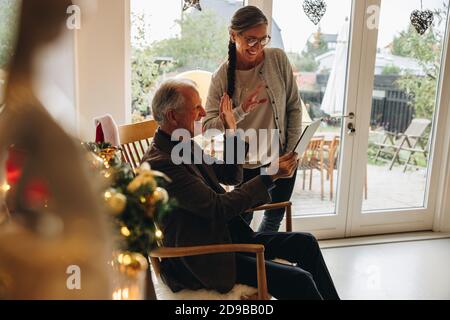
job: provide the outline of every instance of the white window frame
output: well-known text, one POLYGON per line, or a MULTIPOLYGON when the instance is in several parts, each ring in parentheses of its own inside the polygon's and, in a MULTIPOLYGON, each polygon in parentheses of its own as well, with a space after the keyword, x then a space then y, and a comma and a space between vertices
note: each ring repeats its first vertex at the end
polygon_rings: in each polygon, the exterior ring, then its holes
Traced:
MULTIPOLYGON (((336 205, 338 213, 347 206, 350 213, 344 214, 338 219, 328 216, 320 216, 321 222, 314 218, 306 217, 297 218, 298 223, 294 222, 294 226, 311 231, 321 238, 327 238, 420 230, 432 230, 438 232, 450 232, 450 115, 448 111, 450 98, 450 52, 449 35, 450 19, 447 19, 447 32, 445 36, 444 45, 441 76, 442 80, 438 93, 436 108, 436 120, 433 127, 434 133, 433 152, 430 156, 432 166, 430 166, 431 174, 427 182, 428 198, 427 208, 415 210, 405 210, 400 214, 405 223, 398 223, 398 217, 389 217, 389 214, 378 213, 370 214, 361 214, 365 170, 362 165, 355 169, 344 165, 340 170, 343 177, 352 175, 354 180, 349 190, 344 190, 341 185, 340 192, 347 191, 348 197, 342 197, 336 205), (369 215, 372 215, 371 223, 367 225, 369 215)), ((373 79, 377 40, 377 30, 368 30, 365 25, 367 19, 365 9, 369 5, 380 5, 381 0, 353 0, 352 24, 359 32, 352 34, 350 53, 353 57, 349 66, 348 111, 367 100, 372 99, 373 79), (357 87, 353 81, 363 85, 357 87)), ((350 152, 354 163, 367 160, 368 132, 360 132, 357 140, 342 146, 344 152, 350 152)), ((272 14, 273 0, 247 0, 245 4, 259 6, 272 24, 272 14)), ((370 120, 370 113, 356 118, 356 128, 368 127, 370 120)))
MULTIPOLYGON (((426 224, 435 232, 450 232, 450 111, 450 60, 449 25, 445 39, 441 76, 442 80, 440 87, 436 112, 437 118, 434 126, 435 142, 432 156, 433 165, 429 191, 428 213, 426 224)), ((414 221, 409 221, 410 225, 389 227, 384 222, 392 223, 392 221, 379 221, 365 231, 359 230, 353 231, 355 224, 362 223, 353 215, 343 213, 337 221, 326 216, 322 217, 324 223, 318 223, 316 219, 301 218, 297 225, 312 231, 320 238, 328 238, 390 232, 408 231, 414 221)), ((374 60, 368 55, 367 48, 371 46, 376 46, 376 37, 364 28, 362 32, 352 35, 351 55, 359 55, 358 69, 351 63, 349 73, 350 79, 359 79, 351 81, 348 91, 348 104, 354 106, 371 96, 373 86, 367 84, 366 88, 357 88, 351 83, 364 81, 364 72, 357 72, 363 70, 373 71, 374 60)), ((120 8, 125 11, 125 18, 115 22, 116 26, 125 29, 125 39, 124 44, 125 60, 120 60, 115 68, 125 68, 125 98, 120 98, 126 101, 125 105, 122 110, 112 110, 119 114, 129 114, 131 100, 130 95, 131 82, 129 78, 131 73, 130 60, 131 51, 130 30, 131 20, 129 12, 130 0, 123 0, 124 4, 120 8)), ((355 182, 347 192, 348 197, 342 197, 342 201, 336 205, 338 209, 352 206, 352 211, 356 212, 361 209, 362 193, 364 175, 362 167, 351 174, 355 182)), ((367 158, 367 136, 342 146, 344 152, 351 152, 353 160, 367 158)), ((355 0, 352 20, 353 26, 362 26, 365 22, 365 15, 363 11, 367 3, 379 4, 380 0, 355 0)), ((247 0, 246 4, 259 6, 267 16, 271 24, 273 0, 247 0)), ((90 69, 91 74, 96 74, 97 81, 102 81, 105 86, 116 87, 118 79, 114 79, 90 69)), ((357 117, 356 127, 362 128, 368 122, 369 118, 357 117)), ((350 177, 351 167, 342 167, 340 175, 350 177)), ((91 43, 97 47, 102 46, 101 42, 91 43)), ((101 15, 102 19, 107 19, 109 15, 101 15)), ((412 220, 414 212, 408 211, 412 220)), ((99 0, 99 2, 108 1, 118 1, 116 0, 99 0)), ((117 6, 112 10, 120 10, 117 6)), ((385 219, 380 214, 379 219, 385 219)), ((450 25, 450 18, 446 23, 450 25)), ((77 77, 79 69, 77 64, 77 77)), ((85 100, 90 98, 85 96, 85 100)))

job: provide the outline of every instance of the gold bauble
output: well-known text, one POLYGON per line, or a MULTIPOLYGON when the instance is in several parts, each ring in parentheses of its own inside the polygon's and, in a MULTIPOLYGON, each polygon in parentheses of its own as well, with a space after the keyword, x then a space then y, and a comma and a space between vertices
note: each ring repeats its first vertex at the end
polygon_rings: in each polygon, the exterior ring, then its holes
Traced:
POLYGON ((86 157, 91 168, 98 169, 103 169, 104 167, 104 159, 103 159, 99 156, 93 152, 88 152, 86 155, 86 157))
POLYGON ((156 229, 155 234, 156 239, 161 240, 164 238, 163 235, 162 231, 160 229, 156 229))
POLYGON ((118 215, 123 212, 126 206, 127 200, 126 196, 121 193, 120 193, 113 189, 109 189, 105 192, 104 196, 105 200, 110 211, 112 215, 118 215))
POLYGON ((109 163, 113 158, 118 157, 120 160, 120 150, 116 147, 107 147, 109 148, 102 149, 99 153, 100 157, 104 159, 105 165, 107 168, 109 165, 109 163))
POLYGON ((134 277, 140 272, 146 271, 148 267, 148 263, 144 256, 138 253, 130 252, 121 252, 114 254, 113 263, 113 267, 116 268, 123 274, 134 277))
POLYGON ((152 190, 156 188, 157 184, 152 174, 148 172, 144 172, 139 174, 131 181, 127 187, 127 190, 132 193, 136 192, 141 186, 143 186, 148 185, 152 190))
POLYGON ((155 201, 157 202, 161 202, 164 204, 168 202, 169 198, 169 196, 166 190, 162 188, 158 187, 157 187, 152 196, 155 201))

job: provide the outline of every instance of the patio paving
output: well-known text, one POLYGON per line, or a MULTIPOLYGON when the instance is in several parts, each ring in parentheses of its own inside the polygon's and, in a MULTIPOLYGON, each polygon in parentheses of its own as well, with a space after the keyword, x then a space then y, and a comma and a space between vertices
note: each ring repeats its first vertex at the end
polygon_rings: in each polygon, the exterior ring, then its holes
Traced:
MULTIPOLYGON (((403 172, 401 167, 394 167, 390 172, 387 166, 382 166, 368 165, 368 199, 363 201, 363 210, 378 210, 400 208, 422 207, 425 193, 427 173, 425 169, 403 172)), ((309 172, 306 173, 306 185, 304 191, 302 187, 303 181, 303 171, 298 171, 296 184, 291 200, 293 204, 293 215, 311 215, 335 212, 336 190, 336 171, 334 172, 335 176, 335 192, 332 202, 329 196, 330 182, 325 179, 324 186, 324 196, 323 200, 321 199, 320 188, 320 174, 318 170, 313 170, 312 190, 309 190, 309 172)))

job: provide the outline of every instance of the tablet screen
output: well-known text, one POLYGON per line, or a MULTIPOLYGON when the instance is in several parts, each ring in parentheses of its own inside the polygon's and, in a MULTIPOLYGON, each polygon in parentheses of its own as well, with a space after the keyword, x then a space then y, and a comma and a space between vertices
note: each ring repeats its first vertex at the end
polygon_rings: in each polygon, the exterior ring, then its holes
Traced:
POLYGON ((306 127, 296 144, 294 150, 300 157, 305 152, 308 146, 310 141, 319 127, 321 123, 322 119, 320 119, 315 121, 306 127))

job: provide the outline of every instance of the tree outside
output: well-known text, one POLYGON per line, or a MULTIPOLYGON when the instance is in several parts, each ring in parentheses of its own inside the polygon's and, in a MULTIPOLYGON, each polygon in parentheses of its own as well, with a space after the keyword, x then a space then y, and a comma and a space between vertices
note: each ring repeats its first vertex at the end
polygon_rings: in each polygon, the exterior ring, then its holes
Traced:
POLYGON ((427 32, 423 35, 419 35, 416 31, 413 26, 410 26, 394 39, 392 47, 392 54, 416 59, 423 70, 424 76, 419 76, 406 72, 396 83, 398 87, 406 92, 411 98, 411 103, 415 109, 415 118, 422 118, 431 119, 433 115, 436 98, 437 88, 440 70, 442 46, 444 34, 438 27, 443 22, 445 22, 446 10, 436 10, 434 13, 435 18, 433 24, 427 32))
POLYGON ((399 67, 392 64, 384 67, 382 71, 382 75, 399 75, 401 73, 401 69, 399 67))
POLYGON ((0 69, 5 69, 11 57, 14 45, 14 35, 17 23, 17 8, 18 8, 16 0, 0 0, 0 69))
MULTIPOLYGON (((405 92, 409 97, 409 103, 414 109, 414 118, 423 118, 432 120, 435 108, 437 90, 440 71, 442 46, 444 35, 442 28, 439 28, 440 24, 445 21, 447 10, 436 10, 434 13, 434 20, 433 24, 425 34, 420 36, 411 24, 394 39, 391 46, 391 54, 415 59, 419 64, 423 72, 423 75, 414 74, 406 70, 402 70, 394 65, 386 66, 382 72, 387 75, 398 74, 399 78, 395 82, 396 87, 405 92)), ((378 149, 371 141, 368 149, 369 159, 369 163, 376 164, 373 160, 378 149)), ((421 154, 413 156, 419 167, 427 167, 427 159, 421 154)), ((428 139, 432 128, 428 127, 425 133, 424 139, 428 139)), ((401 152, 400 157, 405 161, 409 153, 401 152)), ((390 156, 382 155, 385 159, 390 159, 390 156)))
POLYGON ((220 17, 216 15, 213 11, 207 10, 197 14, 189 14, 183 15, 183 19, 175 21, 180 27, 181 33, 179 37, 164 40, 157 42, 152 45, 153 51, 156 55, 176 58, 176 68, 184 68, 200 69, 212 72, 216 70, 217 68, 226 58, 228 50, 228 41, 229 37, 227 27, 220 17))
POLYGON ((152 91, 166 75, 176 74, 186 70, 199 69, 214 72, 227 56, 229 36, 225 22, 212 11, 205 10, 197 14, 184 14, 182 19, 175 21, 181 31, 177 37, 166 39, 148 44, 146 30, 150 29, 146 25, 146 17, 142 15, 133 16, 133 22, 137 29, 137 33, 133 48, 132 67, 132 109, 136 120, 140 120, 139 115, 146 116, 150 114, 149 108, 152 91))

